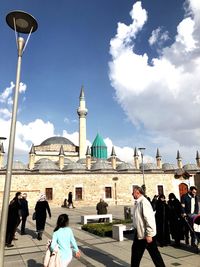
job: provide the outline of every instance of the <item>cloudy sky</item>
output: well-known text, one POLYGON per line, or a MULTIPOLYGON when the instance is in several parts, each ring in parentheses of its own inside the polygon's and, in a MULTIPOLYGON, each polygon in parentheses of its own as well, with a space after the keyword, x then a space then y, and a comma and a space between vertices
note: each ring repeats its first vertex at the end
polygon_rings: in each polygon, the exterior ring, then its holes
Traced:
MULTIPOLYGON (((102 136, 110 149, 114 144, 117 156, 129 161, 132 159, 134 147, 146 147, 145 156, 145 161, 154 161, 157 147, 159 147, 163 162, 175 163, 178 149, 185 163, 195 163, 195 156, 200 144, 200 2, 196 0, 144 0, 140 1, 128 0, 54 0, 32 1, 20 0, 16 1, 8 0, 2 0, 0 15, 1 40, 0 49, 0 135, 9 138, 10 121, 12 110, 12 101, 15 84, 17 53, 14 33, 7 25, 5 19, 8 12, 15 10, 22 10, 32 14, 38 20, 38 29, 31 37, 23 56, 15 149, 15 159, 21 160, 25 162, 32 143, 38 145, 46 138, 56 135, 65 136, 78 145, 78 119, 76 111, 79 104, 79 95, 82 84, 84 87, 88 111, 87 122, 87 138, 89 143, 93 142, 97 132, 102 136)), ((7 152, 8 140, 3 143, 7 152)))

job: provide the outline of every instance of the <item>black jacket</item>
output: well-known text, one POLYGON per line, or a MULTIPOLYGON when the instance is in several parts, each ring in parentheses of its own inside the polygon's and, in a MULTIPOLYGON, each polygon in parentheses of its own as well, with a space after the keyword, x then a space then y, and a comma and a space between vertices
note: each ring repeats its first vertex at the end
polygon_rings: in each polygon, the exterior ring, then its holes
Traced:
MULTIPOLYGON (((192 214, 191 213, 191 201, 192 197, 188 192, 187 194, 183 195, 181 199, 182 211, 184 213, 188 215, 192 214)), ((199 211, 198 200, 197 196, 193 197, 195 198, 195 205, 193 214, 198 214, 199 211)))

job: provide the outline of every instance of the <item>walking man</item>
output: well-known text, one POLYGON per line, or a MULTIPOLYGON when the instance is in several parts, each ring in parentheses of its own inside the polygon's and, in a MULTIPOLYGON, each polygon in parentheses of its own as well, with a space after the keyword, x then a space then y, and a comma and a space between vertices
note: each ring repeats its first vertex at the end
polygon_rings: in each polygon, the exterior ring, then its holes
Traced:
POLYGON ((135 233, 132 248, 131 263, 131 267, 140 267, 140 262, 144 253, 145 249, 147 249, 156 267, 165 267, 165 265, 157 246, 155 238, 156 234, 156 225, 154 213, 151 204, 144 196, 144 192, 142 188, 138 186, 134 186, 132 195, 133 195, 135 201, 133 209, 133 225, 135 229, 135 233))
POLYGON ((22 219, 21 228, 21 235, 22 235, 26 234, 25 230, 25 226, 27 218, 29 215, 28 203, 27 198, 27 194, 25 193, 23 193, 21 200, 20 198, 21 208, 21 215, 22 219))

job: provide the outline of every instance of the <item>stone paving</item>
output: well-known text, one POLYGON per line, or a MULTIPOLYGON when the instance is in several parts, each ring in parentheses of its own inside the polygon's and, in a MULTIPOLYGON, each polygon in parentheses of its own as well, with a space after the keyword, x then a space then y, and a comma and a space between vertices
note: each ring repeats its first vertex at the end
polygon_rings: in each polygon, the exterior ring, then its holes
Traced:
MULTIPOLYGON (((86 207, 84 208, 77 208, 73 209, 57 208, 52 208, 52 218, 47 220, 45 231, 42 242, 36 239, 35 228, 35 221, 32 221, 31 216, 28 219, 26 227, 27 235, 20 236, 20 233, 17 233, 18 240, 14 241, 14 247, 5 249, 5 267, 22 267, 26 266, 31 267, 42 267, 45 248, 47 240, 51 238, 52 233, 55 226, 58 215, 62 213, 68 213, 70 220, 70 225, 72 228, 79 247, 81 252, 81 256, 80 261, 74 258, 68 267, 100 267, 104 266, 113 267, 126 267, 130 266, 131 250, 132 241, 131 238, 131 234, 127 234, 125 240, 121 242, 116 241, 111 238, 105 238, 99 237, 81 230, 80 216, 86 214, 96 214, 95 207, 86 207)), ((196 254, 193 249, 182 244, 181 249, 177 249, 172 246, 164 247, 159 249, 165 262, 166 266, 200 267, 200 254, 196 254)), ((112 213, 114 218, 122 219, 124 212, 124 206, 114 206, 109 208, 109 213, 112 213)), ((145 252, 140 267, 150 267, 154 266, 148 252, 145 252)))

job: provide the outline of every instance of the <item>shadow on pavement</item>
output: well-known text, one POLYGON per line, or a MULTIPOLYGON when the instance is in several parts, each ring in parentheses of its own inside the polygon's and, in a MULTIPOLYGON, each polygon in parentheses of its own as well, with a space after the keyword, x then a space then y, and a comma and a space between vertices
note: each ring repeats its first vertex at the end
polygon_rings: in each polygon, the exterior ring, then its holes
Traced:
POLYGON ((88 248, 80 247, 81 251, 87 256, 100 263, 104 265, 104 266, 115 267, 122 267, 130 266, 127 263, 123 262, 122 263, 121 259, 119 263, 117 259, 116 260, 110 257, 110 256, 93 249, 88 248))
MULTIPOLYGON (((38 238, 37 237, 36 232, 33 230, 27 229, 26 227, 26 235, 29 235, 34 239, 38 238)), ((20 236, 21 234, 20 235, 21 231, 18 229, 17 228, 17 232, 20 236)))
POLYGON ((26 266, 31 267, 43 267, 43 264, 39 263, 38 264, 35 260, 31 259, 27 261, 28 265, 26 266))

